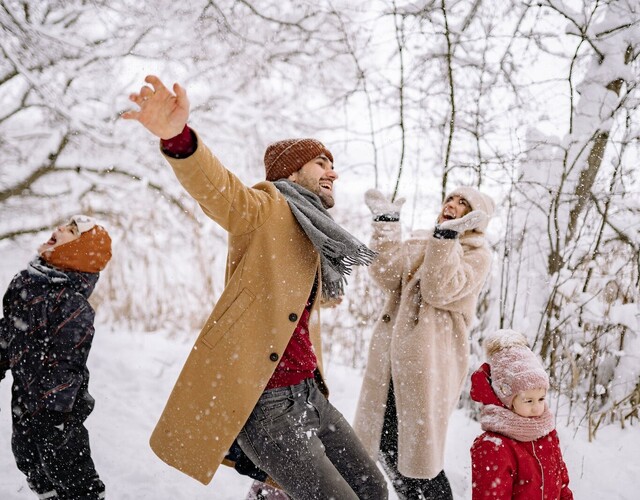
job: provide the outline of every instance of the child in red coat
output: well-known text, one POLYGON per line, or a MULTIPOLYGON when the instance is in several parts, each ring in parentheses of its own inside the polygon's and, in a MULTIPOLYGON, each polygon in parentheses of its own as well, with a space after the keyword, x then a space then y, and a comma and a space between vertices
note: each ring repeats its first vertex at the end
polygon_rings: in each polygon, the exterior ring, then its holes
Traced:
POLYGON ((472 376, 471 398, 483 405, 480 420, 484 433, 475 439, 471 449, 472 467, 472 499, 570 500, 574 497, 568 486, 569 481, 567 469, 562 457, 553 417, 545 400, 549 384, 548 377, 540 362, 529 348, 523 335, 512 330, 499 330, 485 339, 484 343, 489 363, 483 364, 472 376))

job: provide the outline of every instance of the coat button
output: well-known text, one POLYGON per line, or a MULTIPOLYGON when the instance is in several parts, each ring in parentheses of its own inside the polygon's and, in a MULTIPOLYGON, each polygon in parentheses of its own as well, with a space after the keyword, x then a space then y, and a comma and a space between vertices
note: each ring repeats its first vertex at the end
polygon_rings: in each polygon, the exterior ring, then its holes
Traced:
POLYGON ((383 322, 388 323, 391 319, 390 315, 388 314, 384 314, 381 319, 382 319, 383 322))
POLYGON ((289 319, 292 323, 293 322, 297 321, 298 317, 296 313, 292 313, 289 315, 289 319))
POLYGON ((274 352, 270 354, 269 359, 274 362, 276 362, 279 358, 278 354, 274 352))

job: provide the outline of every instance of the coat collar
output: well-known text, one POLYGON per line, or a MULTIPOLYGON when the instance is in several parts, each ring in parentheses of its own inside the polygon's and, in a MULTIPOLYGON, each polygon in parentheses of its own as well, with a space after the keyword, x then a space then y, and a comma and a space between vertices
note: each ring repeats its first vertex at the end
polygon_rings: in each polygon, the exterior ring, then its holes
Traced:
POLYGON ((49 285, 68 286, 87 298, 92 294, 98 280, 99 273, 90 273, 68 270, 64 270, 50 265, 40 257, 37 257, 31 261, 27 270, 32 278, 37 281, 47 282, 49 285))

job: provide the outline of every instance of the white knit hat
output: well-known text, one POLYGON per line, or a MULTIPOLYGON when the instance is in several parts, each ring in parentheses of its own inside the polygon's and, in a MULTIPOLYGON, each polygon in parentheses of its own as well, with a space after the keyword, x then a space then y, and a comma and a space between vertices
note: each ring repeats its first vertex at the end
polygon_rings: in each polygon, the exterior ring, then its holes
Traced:
POLYGON ((91 230, 94 226, 98 225, 97 221, 92 217, 80 214, 79 215, 75 215, 70 218, 70 222, 75 223, 78 229, 81 234, 91 230))
POLYGON ((537 356, 530 350, 523 335, 513 330, 507 329, 502 329, 491 334, 484 339, 484 345, 491 371, 491 384, 497 396, 507 408, 511 408, 513 400, 518 394, 531 389, 549 388, 549 378, 537 356))
POLYGON ((446 196, 445 200, 455 195, 460 196, 468 201, 471 207, 471 210, 479 210, 484 212, 487 214, 488 218, 484 224, 475 229, 478 232, 483 232, 485 231, 489 221, 493 214, 495 209, 495 203, 491 197, 470 186, 462 186, 455 189, 446 196))

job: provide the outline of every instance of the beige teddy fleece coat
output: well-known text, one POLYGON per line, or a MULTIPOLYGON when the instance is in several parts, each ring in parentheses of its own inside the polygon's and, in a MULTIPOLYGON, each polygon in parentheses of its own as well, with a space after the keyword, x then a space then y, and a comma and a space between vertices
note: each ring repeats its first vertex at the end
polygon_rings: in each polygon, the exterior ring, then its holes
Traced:
POLYGON ((374 328, 354 425, 356 432, 374 459, 378 456, 389 384, 392 377, 398 413, 399 472, 408 477, 432 479, 443 470, 445 443, 449 418, 456 406, 468 371, 469 344, 468 335, 474 316, 478 297, 490 269, 491 254, 483 234, 469 231, 457 239, 435 239, 432 232, 418 232, 402 243, 400 223, 395 222, 375 222, 371 247, 380 254, 369 270, 375 282, 385 291, 387 298, 381 315, 374 328))

